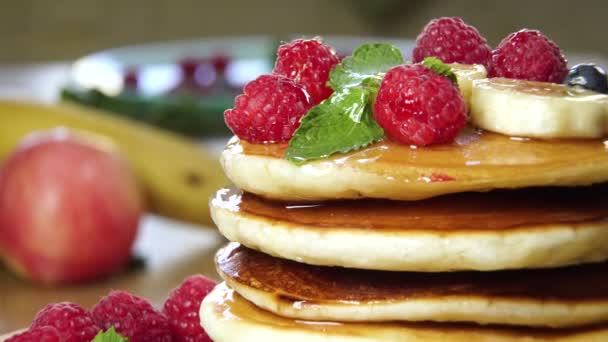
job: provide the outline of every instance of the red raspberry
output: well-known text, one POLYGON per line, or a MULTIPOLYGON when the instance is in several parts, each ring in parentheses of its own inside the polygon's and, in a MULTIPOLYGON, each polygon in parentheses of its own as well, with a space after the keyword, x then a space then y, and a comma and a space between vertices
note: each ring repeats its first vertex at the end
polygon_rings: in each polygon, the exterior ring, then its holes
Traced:
POLYGON ((391 68, 386 74, 380 86, 374 107, 374 115, 376 120, 385 131, 390 138, 404 144, 421 146, 451 141, 455 138, 466 123, 467 111, 466 105, 457 87, 447 77, 436 74, 428 68, 419 64, 412 65, 402 65, 391 68))
POLYGON ((172 341, 168 320, 160 313, 146 300, 124 291, 112 291, 95 305, 91 311, 93 317, 99 326, 105 330, 114 327, 117 332, 123 336, 129 339, 130 342, 155 342, 157 341, 168 342, 172 341))
POLYGON ((49 304, 40 311, 36 315, 30 329, 34 329, 47 326, 55 327, 61 336, 63 341, 68 342, 88 342, 94 338, 101 329, 94 321, 90 314, 83 308, 77 304, 66 302, 63 303, 49 304))
POLYGON ((212 280, 200 275, 194 275, 185 279, 180 286, 171 291, 168 298, 164 304, 163 312, 169 320, 173 338, 177 342, 210 342, 212 341, 202 328, 200 323, 199 312, 200 305, 202 301, 211 290, 215 287, 216 283, 212 280))
POLYGON ((280 46, 277 52, 277 58, 273 72, 291 79, 306 89, 313 101, 315 105, 327 98, 332 94, 333 90, 327 86, 329 73, 334 66, 340 62, 340 58, 332 48, 324 44, 320 39, 298 39, 280 46))
POLYGON ((224 117, 227 125, 241 139, 254 143, 264 143, 285 142, 290 139, 300 123, 300 119, 312 106, 310 99, 306 91, 291 80, 279 75, 263 75, 247 84, 244 88, 244 94, 238 96, 235 100, 235 107, 224 112, 224 117))
POLYGON ((562 83, 568 71, 567 66, 567 62, 560 48, 552 41, 537 30, 533 30, 523 29, 506 37, 491 54, 491 58, 489 72, 489 77, 502 77, 545 82, 562 83))
POLYGON ((50 326, 42 327, 31 329, 7 339, 5 342, 61 342, 65 341, 60 335, 56 328, 50 326))
POLYGON ((425 26, 423 30, 417 38, 415 47, 413 51, 413 62, 421 62, 427 57, 435 57, 446 63, 478 64, 487 65, 490 57, 491 48, 475 27, 465 24, 461 18, 455 17, 445 17, 432 20, 425 26))

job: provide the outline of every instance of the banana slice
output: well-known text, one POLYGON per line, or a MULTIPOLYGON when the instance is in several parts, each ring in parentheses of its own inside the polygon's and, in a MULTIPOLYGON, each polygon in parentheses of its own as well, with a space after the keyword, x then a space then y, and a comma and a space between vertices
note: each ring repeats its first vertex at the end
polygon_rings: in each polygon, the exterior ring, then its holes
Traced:
POLYGON ((467 105, 470 105, 470 101, 472 89, 472 84, 474 80, 483 79, 487 77, 487 71, 483 65, 478 65, 458 64, 449 64, 457 78, 459 88, 464 100, 467 105))
POLYGON ((487 130, 513 136, 548 138, 598 138, 608 134, 608 95, 578 88, 568 87, 564 85, 544 82, 537 82, 500 78, 493 78, 473 81, 470 109, 471 120, 474 125, 487 130))

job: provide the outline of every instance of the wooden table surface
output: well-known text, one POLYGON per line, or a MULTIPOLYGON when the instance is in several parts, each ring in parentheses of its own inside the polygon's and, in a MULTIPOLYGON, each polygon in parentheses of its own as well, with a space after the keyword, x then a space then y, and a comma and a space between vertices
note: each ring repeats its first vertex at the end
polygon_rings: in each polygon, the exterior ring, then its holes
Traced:
MULTIPOLYGON (((0 265, 0 335, 27 327, 38 310, 48 303, 64 301, 75 302, 89 308, 112 289, 123 289, 149 299, 157 306, 161 305, 169 291, 188 275, 200 273, 217 278, 213 263, 213 254, 225 241, 217 232, 214 227, 202 227, 183 223, 151 215, 147 215, 142 222, 137 240, 134 247, 134 254, 143 261, 143 265, 136 266, 107 280, 78 286, 60 287, 41 287, 17 278, 0 265)), ((58 87, 65 82, 69 65, 65 63, 52 63, 52 64, 28 66, 0 66, 0 97, 27 99, 44 102, 55 102, 58 87)))

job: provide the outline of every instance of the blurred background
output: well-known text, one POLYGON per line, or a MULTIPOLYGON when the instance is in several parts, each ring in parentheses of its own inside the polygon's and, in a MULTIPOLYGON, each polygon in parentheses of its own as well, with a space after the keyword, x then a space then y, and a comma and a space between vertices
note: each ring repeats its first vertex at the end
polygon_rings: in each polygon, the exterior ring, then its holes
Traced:
POLYGON ((89 307, 111 289, 125 289, 149 299, 156 305, 161 305, 169 290, 189 274, 202 273, 214 278, 213 254, 224 242, 209 219, 207 201, 214 191, 227 183, 217 162, 217 157, 229 134, 223 123, 222 111, 229 107, 245 82, 272 69, 277 43, 297 37, 321 35, 343 55, 371 36, 390 38, 408 57, 413 40, 430 19, 442 16, 459 16, 479 30, 494 47, 508 34, 525 27, 539 29, 559 44, 571 62, 589 61, 607 65, 608 45, 604 36, 608 2, 604 0, 521 0, 499 1, 475 0, 346 0, 260 1, 232 0, 214 1, 188 0, 0 0, 0 129, 0 163, 24 134, 32 130, 62 126, 98 133, 114 140, 132 163, 148 197, 154 195, 142 220, 133 249, 134 261, 125 271, 97 281, 76 285, 42 286, 17 276, 7 267, 0 266, 0 334, 27 326, 36 312, 46 303, 70 300, 89 307), (104 113, 88 111, 82 107, 60 107, 61 99, 103 109, 104 113), (144 121, 144 125, 133 124, 132 120, 116 121, 109 115, 144 121), (37 102, 45 102, 53 107, 38 107, 37 102), (150 123, 162 130, 151 130, 150 123))
POLYGON ((460 16, 480 30, 493 46, 507 34, 522 27, 539 28, 567 51, 586 52, 608 54, 608 43, 597 35, 605 31, 605 18, 608 13, 608 2, 600 0, 569 1, 565 0, 522 0, 500 1, 468 0, 449 1, 445 0, 335 0, 331 1, 317 0, 295 1, 265 0, 254 1, 240 0, 206 1, 202 0, 54 0, 2 0, 0 15, 0 41, 4 44, 0 50, 0 63, 19 63, 74 59, 82 55, 106 48, 146 42, 225 35, 262 34, 304 34, 378 35, 414 38, 428 19, 439 16, 460 16))

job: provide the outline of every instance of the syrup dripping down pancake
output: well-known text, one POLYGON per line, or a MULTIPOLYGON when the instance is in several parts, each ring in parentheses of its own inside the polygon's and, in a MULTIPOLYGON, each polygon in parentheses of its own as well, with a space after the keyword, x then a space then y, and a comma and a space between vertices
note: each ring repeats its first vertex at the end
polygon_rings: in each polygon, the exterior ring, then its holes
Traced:
POLYGON ((260 307, 282 316, 298 319, 321 321, 328 320, 369 322, 406 321, 471 322, 482 324, 492 324, 561 327, 597 324, 608 321, 608 263, 593 264, 552 269, 485 272, 419 273, 413 272, 395 272, 349 269, 333 267, 312 266, 270 256, 247 248, 235 243, 231 243, 217 253, 216 262, 218 272, 228 285, 245 298, 260 307))
POLYGON ((336 266, 379 270, 439 272, 459 270, 491 270, 554 267, 587 262, 598 262, 608 259, 608 185, 576 188, 543 188, 455 194, 414 202, 378 200, 358 200, 310 203, 296 203, 271 201, 233 189, 221 189, 210 203, 212 216, 221 233, 231 240, 275 256, 315 265, 336 266))
POLYGON ((347 154, 340 154, 324 159, 297 166, 283 158, 287 144, 250 144, 233 138, 222 153, 221 162, 227 176, 239 188, 269 198, 284 200, 325 200, 367 198, 378 198, 398 200, 418 200, 450 193, 520 188, 535 186, 578 186, 594 184, 608 181, 608 143, 602 140, 539 140, 510 137, 494 133, 477 131, 468 128, 451 144, 441 144, 418 148, 396 144, 387 139, 363 149, 347 154))
POLYGON ((200 309, 201 324, 215 342, 248 342, 252 341, 279 342, 369 342, 373 341, 426 342, 511 342, 519 341, 536 342, 554 341, 553 342, 604 342, 608 340, 608 325, 573 329, 561 329, 484 326, 469 324, 423 323, 347 323, 332 321, 318 322, 292 319, 279 316, 256 307, 224 284, 219 284, 204 300, 200 309))

